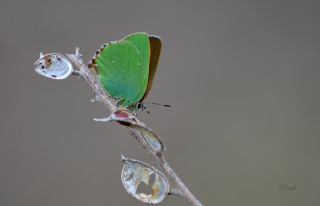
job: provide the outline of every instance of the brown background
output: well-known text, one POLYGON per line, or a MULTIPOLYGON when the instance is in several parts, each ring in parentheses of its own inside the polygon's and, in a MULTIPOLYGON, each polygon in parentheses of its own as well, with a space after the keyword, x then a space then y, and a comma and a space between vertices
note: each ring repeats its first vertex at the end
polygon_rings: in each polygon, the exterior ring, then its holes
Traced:
MULTIPOLYGON (((155 82, 148 100, 173 105, 172 109, 150 106, 151 114, 141 114, 140 117, 162 136, 168 148, 167 157, 182 179, 205 205, 240 206, 254 205, 265 206, 315 206, 320 205, 320 160, 319 140, 320 104, 319 81, 320 52, 319 1, 179 1, 115 1, 100 0, 90 1, 38 1, 0 1, 0 65, 1 73, 0 90, 1 94, 0 159, 0 206, 76 206, 143 205, 125 193, 120 181, 121 154, 152 163, 151 159, 124 129, 115 124, 93 123, 92 118, 108 115, 106 109, 100 104, 89 103, 93 93, 85 82, 73 77, 65 81, 48 80, 36 74, 33 69, 33 63, 38 57, 39 51, 64 53, 73 51, 74 46, 81 46, 86 62, 101 44, 138 31, 144 31, 161 36, 164 44, 162 56, 155 82), (296 190, 282 190, 280 184, 290 187, 296 186, 296 190)), ((187 205, 183 200, 170 196, 162 205, 187 205)))

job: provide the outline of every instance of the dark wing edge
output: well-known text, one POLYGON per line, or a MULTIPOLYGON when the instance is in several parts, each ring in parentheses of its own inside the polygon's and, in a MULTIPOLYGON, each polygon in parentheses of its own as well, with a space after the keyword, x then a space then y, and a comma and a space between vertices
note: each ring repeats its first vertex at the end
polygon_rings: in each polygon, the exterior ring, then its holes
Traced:
POLYGON ((94 73, 98 75, 99 73, 99 71, 96 63, 96 59, 104 50, 108 45, 109 44, 104 44, 99 48, 101 49, 96 50, 95 54, 89 62, 88 64, 88 68, 91 69, 93 69, 91 70, 95 72, 94 73))
POLYGON ((149 69, 148 82, 146 91, 141 101, 143 101, 148 94, 151 89, 153 81, 157 68, 160 57, 162 43, 160 37, 152 35, 149 35, 150 50, 149 69))

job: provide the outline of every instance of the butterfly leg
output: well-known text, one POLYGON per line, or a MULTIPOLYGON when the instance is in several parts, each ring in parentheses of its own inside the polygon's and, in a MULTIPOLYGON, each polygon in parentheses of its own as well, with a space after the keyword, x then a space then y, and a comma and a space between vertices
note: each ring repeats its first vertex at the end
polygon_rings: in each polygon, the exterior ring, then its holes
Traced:
POLYGON ((125 99, 121 97, 112 97, 116 100, 116 104, 118 108, 119 107, 124 103, 125 99))

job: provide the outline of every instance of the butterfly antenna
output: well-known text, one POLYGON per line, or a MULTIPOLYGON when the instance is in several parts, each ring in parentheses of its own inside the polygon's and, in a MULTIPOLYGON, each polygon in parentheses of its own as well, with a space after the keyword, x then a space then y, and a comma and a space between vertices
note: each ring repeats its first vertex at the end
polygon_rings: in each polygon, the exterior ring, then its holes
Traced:
POLYGON ((165 107, 173 107, 170 105, 166 104, 162 104, 154 102, 143 102, 143 104, 155 105, 165 107))

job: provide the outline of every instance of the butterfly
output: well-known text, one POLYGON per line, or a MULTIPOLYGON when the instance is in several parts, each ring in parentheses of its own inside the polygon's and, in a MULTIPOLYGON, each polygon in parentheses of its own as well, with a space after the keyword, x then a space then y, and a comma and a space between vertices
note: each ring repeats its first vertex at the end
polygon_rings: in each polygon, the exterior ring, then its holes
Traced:
POLYGON ((146 98, 151 88, 158 64, 161 51, 161 41, 158 36, 150 35, 144 32, 139 32, 127 36, 120 40, 107 43, 102 46, 96 53, 89 64, 88 67, 93 69, 97 75, 103 87, 111 97, 118 99, 117 105, 131 109, 135 109, 141 106, 142 101, 146 98))

